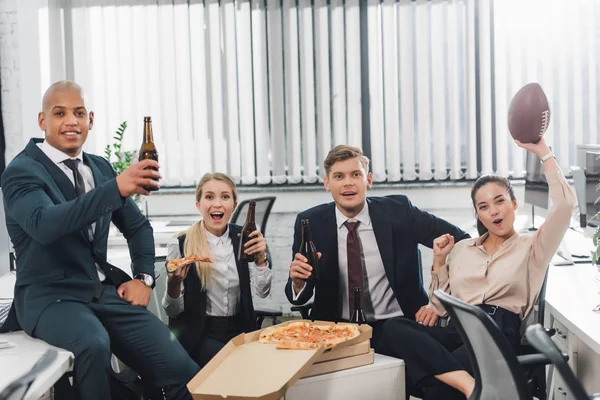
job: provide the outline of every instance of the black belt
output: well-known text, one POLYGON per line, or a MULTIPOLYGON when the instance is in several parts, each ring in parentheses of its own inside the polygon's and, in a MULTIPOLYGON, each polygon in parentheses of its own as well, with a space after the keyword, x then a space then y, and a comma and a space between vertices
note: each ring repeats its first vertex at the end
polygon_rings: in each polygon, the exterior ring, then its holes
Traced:
POLYGON ((507 314, 512 317, 513 316, 520 319, 520 316, 517 314, 503 308, 495 305, 484 304, 480 304, 476 306, 480 308, 484 311, 491 316, 493 316, 497 314, 495 313, 507 314))

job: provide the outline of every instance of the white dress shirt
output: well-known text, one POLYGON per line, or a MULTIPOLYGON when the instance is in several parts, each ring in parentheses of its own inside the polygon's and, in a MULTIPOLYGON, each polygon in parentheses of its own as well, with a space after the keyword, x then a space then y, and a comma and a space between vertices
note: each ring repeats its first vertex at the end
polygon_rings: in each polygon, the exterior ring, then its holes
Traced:
MULTIPOLYGON (((95 185, 92 171, 90 167, 84 164, 81 151, 76 157, 71 157, 59 150, 53 147, 45 141, 36 144, 44 153, 44 154, 62 170, 75 187, 75 179, 73 171, 63 163, 69 159, 76 159, 80 161, 78 164, 78 170, 83 177, 85 190, 86 193, 95 188, 95 185)), ((92 223, 88 229, 88 237, 93 240, 96 223, 92 223)), ((100 281, 104 281, 105 277, 104 272, 96 265, 100 281)))
MULTIPOLYGON (((363 277, 365 284, 365 294, 364 299, 370 299, 370 302, 363 300, 363 311, 368 321, 387 319, 404 315, 397 301, 386 274, 371 221, 368 205, 365 201, 365 206, 355 218, 347 218, 337 207, 335 208, 337 232, 339 276, 339 292, 342 309, 341 319, 349 320, 349 299, 348 276, 347 243, 348 230, 344 223, 348 221, 352 222, 361 221, 357 229, 361 244, 363 272, 363 277)), ((304 286, 297 295, 293 296, 294 301, 298 298, 304 289, 304 286)))
MULTIPOLYGON (((207 295, 206 315, 213 316, 234 316, 239 312, 241 291, 240 293, 239 278, 233 245, 228 229, 220 238, 207 231, 206 235, 213 262, 210 279, 206 287, 207 295)), ((272 273, 268 265, 260 268, 253 263, 248 263, 251 289, 258 297, 265 298, 270 292, 272 277, 272 273)), ((162 304, 168 316, 174 318, 184 311, 183 290, 182 282, 182 293, 177 299, 170 298, 166 290, 162 301, 162 304)), ((181 257, 178 239, 169 240, 167 251, 167 261, 181 257)))

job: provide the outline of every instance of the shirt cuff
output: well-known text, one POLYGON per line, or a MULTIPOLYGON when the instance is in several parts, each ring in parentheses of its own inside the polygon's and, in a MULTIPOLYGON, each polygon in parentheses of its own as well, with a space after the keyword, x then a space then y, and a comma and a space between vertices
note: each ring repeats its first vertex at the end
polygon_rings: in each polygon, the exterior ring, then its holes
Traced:
POLYGON ((432 280, 432 286, 435 282, 435 286, 439 288, 440 284, 446 282, 449 278, 448 268, 448 264, 444 264, 443 266, 436 270, 432 270, 431 274, 432 280))
POLYGON ((306 283, 305 281, 304 285, 300 291, 296 294, 295 293, 293 286, 293 282, 292 285, 292 292, 293 298, 292 296, 293 301, 297 301, 297 300, 303 292, 306 287, 306 283))

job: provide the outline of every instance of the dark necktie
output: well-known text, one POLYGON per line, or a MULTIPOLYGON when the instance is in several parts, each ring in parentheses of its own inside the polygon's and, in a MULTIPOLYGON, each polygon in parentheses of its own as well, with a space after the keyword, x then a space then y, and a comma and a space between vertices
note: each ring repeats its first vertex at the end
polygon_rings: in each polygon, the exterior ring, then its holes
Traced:
POLYGON ((83 177, 78 169, 78 165, 80 161, 79 159, 68 159, 62 162, 74 173, 75 190, 77 197, 81 196, 81 195, 85 194, 85 186, 83 177))
POLYGON ((354 312, 354 289, 357 287, 363 291, 363 274, 361 248, 360 238, 359 238, 357 229, 361 221, 355 222, 346 221, 344 224, 348 230, 347 241, 347 252, 348 274, 348 285, 349 317, 351 318, 354 312))
MULTIPOLYGON (((80 160, 78 159, 68 159, 62 162, 73 172, 74 176, 74 184, 75 190, 77 197, 78 197, 86 193, 85 188, 84 180, 82 174, 79 172, 78 167, 80 160)), ((97 280, 95 289, 95 293, 94 297, 92 301, 97 302, 102 294, 102 285, 100 281, 101 280, 97 280)), ((88 231, 89 228, 85 230, 91 241, 91 236, 88 231)))

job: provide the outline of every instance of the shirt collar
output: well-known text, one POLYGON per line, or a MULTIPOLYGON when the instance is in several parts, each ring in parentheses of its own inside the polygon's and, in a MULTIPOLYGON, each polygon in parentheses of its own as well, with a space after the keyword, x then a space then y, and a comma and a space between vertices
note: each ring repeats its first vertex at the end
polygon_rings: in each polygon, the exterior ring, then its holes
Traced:
POLYGON ((44 140, 43 142, 38 145, 48 158, 56 164, 58 164, 68 159, 77 159, 82 161, 82 151, 76 157, 72 157, 57 149, 44 140))
MULTIPOLYGON (((482 235, 476 238, 472 239, 470 239, 471 241, 470 245, 479 247, 482 246, 483 242, 488 238, 489 234, 489 232, 487 232, 482 235)), ((501 248, 506 246, 515 241, 519 236, 519 235, 515 230, 515 233, 508 239, 504 241, 500 247, 501 248)))
POLYGON ((338 229, 342 228, 345 222, 349 220, 353 221, 358 221, 364 226, 371 226, 371 220, 369 210, 368 202, 365 200, 365 205, 358 215, 353 218, 349 218, 342 213, 337 207, 335 207, 336 219, 336 224, 338 229))
POLYGON ((222 236, 217 236, 206 230, 206 234, 207 240, 210 244, 215 245, 222 243, 226 242, 225 241, 229 236, 229 228, 227 227, 225 232, 224 232, 222 236))

